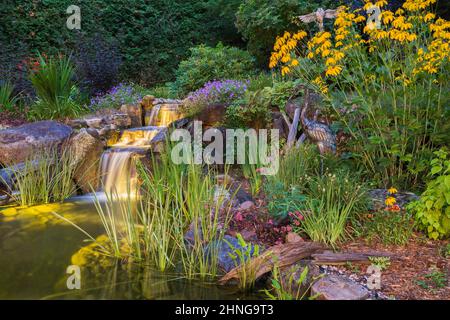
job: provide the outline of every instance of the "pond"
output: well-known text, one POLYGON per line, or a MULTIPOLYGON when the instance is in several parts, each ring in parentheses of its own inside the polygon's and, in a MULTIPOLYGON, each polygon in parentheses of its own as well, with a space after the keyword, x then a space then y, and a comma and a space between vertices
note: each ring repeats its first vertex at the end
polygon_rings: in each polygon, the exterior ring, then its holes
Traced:
POLYGON ((67 268, 81 258, 77 253, 90 244, 87 235, 51 212, 55 212, 79 226, 94 238, 103 234, 104 230, 92 201, 87 196, 72 199, 62 204, 43 205, 25 208, 17 207, 0 207, 0 299, 243 299, 252 297, 243 295, 230 288, 221 287, 214 283, 186 279, 177 274, 161 273, 149 265, 127 262, 102 256, 92 266, 81 265, 81 289, 68 290, 67 280, 70 275, 66 273, 67 268))

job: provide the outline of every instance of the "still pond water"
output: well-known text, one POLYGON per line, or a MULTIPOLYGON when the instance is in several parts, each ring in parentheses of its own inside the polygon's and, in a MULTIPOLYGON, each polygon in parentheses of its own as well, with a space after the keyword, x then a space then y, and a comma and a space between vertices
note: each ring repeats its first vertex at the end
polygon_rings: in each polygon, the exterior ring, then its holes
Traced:
POLYGON ((91 243, 86 241, 87 236, 68 223, 53 214, 55 212, 78 225, 95 238, 104 233, 100 220, 92 203, 82 198, 76 198, 63 204, 52 204, 27 208, 9 207, 0 207, 0 299, 239 299, 252 298, 242 296, 232 289, 220 287, 214 283, 207 283, 199 281, 190 281, 176 274, 162 273, 147 265, 139 265, 105 258, 87 267, 81 267, 81 290, 69 290, 66 283, 69 276, 66 272, 68 266, 72 265, 78 251, 91 243))

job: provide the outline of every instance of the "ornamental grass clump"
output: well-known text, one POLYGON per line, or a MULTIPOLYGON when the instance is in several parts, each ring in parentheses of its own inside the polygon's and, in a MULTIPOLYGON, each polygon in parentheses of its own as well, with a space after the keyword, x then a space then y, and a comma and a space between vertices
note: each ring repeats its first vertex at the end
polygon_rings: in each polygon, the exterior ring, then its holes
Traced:
POLYGON ((271 69, 279 66, 284 77, 302 79, 321 93, 331 120, 338 124, 350 139, 347 144, 348 150, 357 165, 365 168, 367 174, 382 187, 393 183, 402 188, 421 188, 424 184, 424 174, 432 157, 432 150, 448 144, 449 116, 448 104, 450 97, 445 93, 449 91, 450 22, 436 16, 432 11, 432 6, 437 0, 407 0, 395 13, 387 9, 387 1, 366 1, 364 7, 352 11, 347 6, 339 7, 332 30, 315 33, 308 40, 308 34, 302 30, 295 33, 286 32, 276 40, 270 63, 271 69), (379 26, 367 19, 363 12, 376 5, 381 11, 379 26))
POLYGON ((247 89, 249 83, 248 81, 228 80, 224 80, 220 81, 214 81, 208 82, 200 89, 192 93, 184 100, 183 113, 188 116, 194 116, 202 112, 204 108, 210 105, 219 104, 227 106, 237 99, 242 99, 247 89))
POLYGON ((10 172, 13 182, 8 191, 13 199, 22 206, 29 206, 54 202, 61 202, 76 193, 76 187, 73 179, 75 174, 76 167, 73 162, 73 156, 70 150, 64 148, 60 151, 53 147, 52 149, 39 151, 27 158, 22 164, 10 167, 10 172))
POLYGON ((354 218, 356 214, 367 210, 367 204, 366 189, 364 185, 358 185, 354 179, 351 179, 350 174, 345 172, 338 172, 335 174, 326 174, 322 176, 318 176, 311 179, 308 184, 307 199, 304 204, 305 209, 301 211, 301 215, 295 216, 294 217, 295 232, 304 232, 314 241, 320 242, 330 246, 335 247, 339 241, 343 239, 348 235, 347 229, 347 224, 351 218, 354 218), (298 224, 295 223, 296 218, 300 219, 298 224))
POLYGON ((75 117, 81 114, 83 107, 76 101, 79 91, 74 82, 75 74, 75 70, 70 57, 63 56, 46 58, 40 55, 36 69, 31 72, 30 79, 37 96, 37 100, 32 106, 28 115, 32 120, 54 119, 58 119, 66 117, 75 117))
POLYGON ((18 101, 18 96, 14 94, 14 86, 9 82, 5 82, 0 84, 0 112, 9 111, 13 111, 18 101))

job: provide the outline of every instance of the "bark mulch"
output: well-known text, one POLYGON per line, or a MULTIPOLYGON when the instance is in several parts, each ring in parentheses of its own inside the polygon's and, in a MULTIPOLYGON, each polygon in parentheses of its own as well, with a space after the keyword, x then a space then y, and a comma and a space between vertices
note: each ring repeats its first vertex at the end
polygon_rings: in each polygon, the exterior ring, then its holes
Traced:
MULTIPOLYGON (((388 269, 382 272, 381 281, 381 292, 387 296, 402 300, 450 300, 450 257, 445 257, 444 250, 449 241, 432 241, 417 233, 412 238, 406 246, 386 245, 379 243, 375 243, 367 244, 364 239, 359 239, 346 243, 340 247, 340 251, 354 252, 358 252, 362 253, 376 250, 394 255, 398 259, 391 259, 391 264, 388 269), (433 281, 425 276, 432 273, 437 270, 445 275, 445 288, 437 288, 433 281), (421 287, 425 286, 429 288, 421 287)), ((360 266, 361 272, 365 272, 367 266, 360 266)))

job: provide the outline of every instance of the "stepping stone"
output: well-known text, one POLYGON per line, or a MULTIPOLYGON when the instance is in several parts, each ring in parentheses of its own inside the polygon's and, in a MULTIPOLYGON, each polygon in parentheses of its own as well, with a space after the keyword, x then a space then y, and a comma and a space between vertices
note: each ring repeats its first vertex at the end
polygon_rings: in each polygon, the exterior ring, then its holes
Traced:
POLYGON ((313 296, 319 294, 318 300, 366 300, 369 296, 369 291, 362 285, 358 284, 351 280, 341 276, 335 275, 327 275, 314 283, 311 289, 311 295, 313 296))

